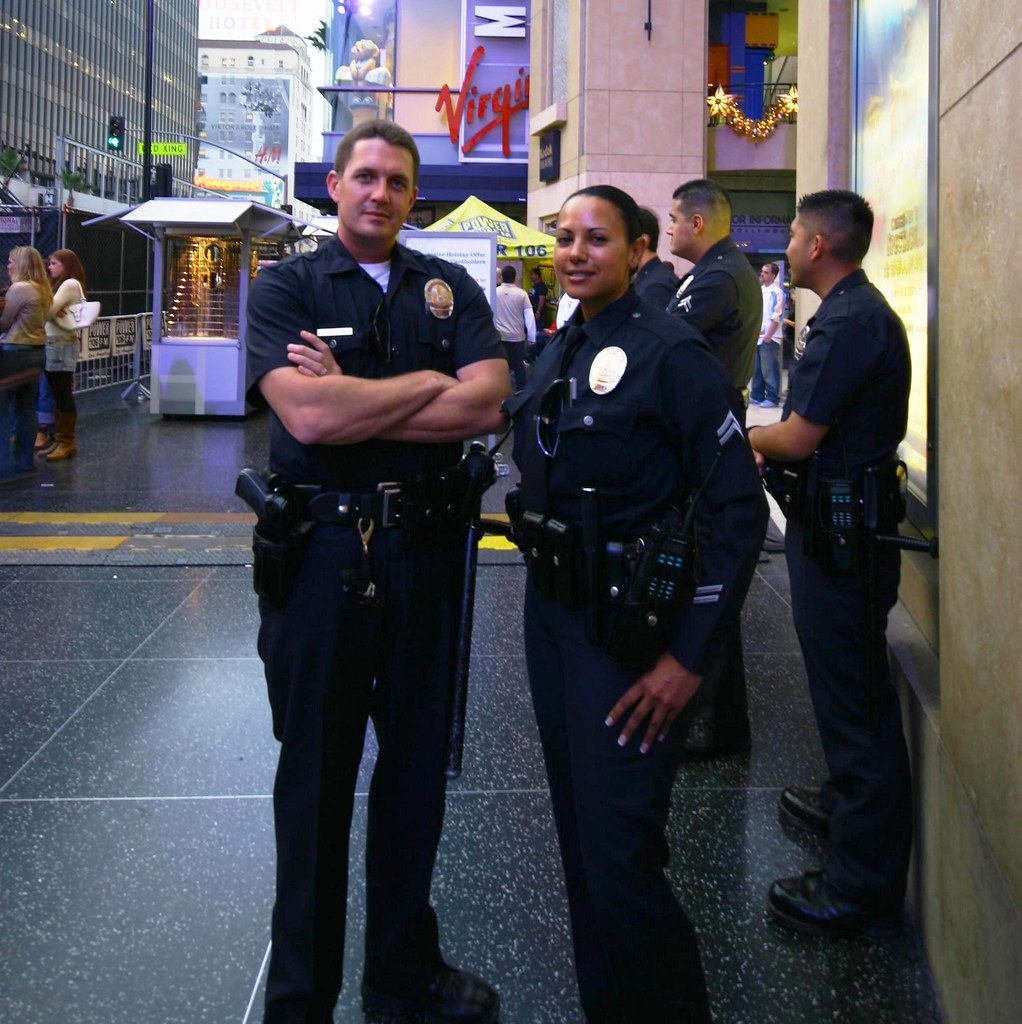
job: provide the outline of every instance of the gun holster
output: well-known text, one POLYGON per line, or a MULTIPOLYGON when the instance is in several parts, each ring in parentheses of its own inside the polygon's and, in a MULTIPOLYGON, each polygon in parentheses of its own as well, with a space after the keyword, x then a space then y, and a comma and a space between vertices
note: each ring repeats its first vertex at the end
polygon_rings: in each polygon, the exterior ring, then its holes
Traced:
POLYGON ((258 596, 266 600, 276 608, 282 608, 286 605, 302 565, 312 532, 316 525, 315 521, 303 521, 286 533, 271 535, 266 533, 261 523, 257 522, 253 535, 253 587, 258 596))
POLYGON ((315 486, 305 485, 291 486, 277 477, 246 468, 240 472, 236 485, 236 493, 256 512, 257 520, 253 535, 253 587, 258 596, 278 608, 283 608, 287 602, 304 559, 307 546, 316 522, 307 516, 308 501, 320 490, 315 486))

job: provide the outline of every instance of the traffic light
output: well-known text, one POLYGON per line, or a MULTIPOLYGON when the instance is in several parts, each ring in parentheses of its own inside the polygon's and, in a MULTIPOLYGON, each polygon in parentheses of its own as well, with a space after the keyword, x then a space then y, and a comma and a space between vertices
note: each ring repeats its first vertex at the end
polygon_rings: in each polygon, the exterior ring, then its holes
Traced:
POLYGON ((107 145, 108 150, 120 152, 124 150, 124 134, 125 120, 123 116, 115 115, 111 115, 108 120, 107 145))

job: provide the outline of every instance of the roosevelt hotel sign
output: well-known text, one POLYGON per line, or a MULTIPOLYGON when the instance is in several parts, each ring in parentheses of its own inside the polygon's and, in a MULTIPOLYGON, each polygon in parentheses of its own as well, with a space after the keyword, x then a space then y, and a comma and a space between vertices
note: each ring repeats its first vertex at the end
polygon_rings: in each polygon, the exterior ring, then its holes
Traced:
POLYGON ((436 102, 436 110, 444 116, 452 144, 457 145, 461 162, 527 162, 529 143, 528 127, 530 2, 513 5, 474 4, 465 0, 462 17, 462 80, 459 84, 447 83, 442 87, 436 102))

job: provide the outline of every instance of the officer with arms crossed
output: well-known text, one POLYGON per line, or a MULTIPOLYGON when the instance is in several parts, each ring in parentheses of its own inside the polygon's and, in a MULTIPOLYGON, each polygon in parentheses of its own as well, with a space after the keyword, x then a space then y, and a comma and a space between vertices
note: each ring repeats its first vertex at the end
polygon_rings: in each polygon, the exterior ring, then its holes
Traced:
POLYGON ((810 289, 824 301, 810 321, 802 355, 797 345, 782 422, 749 430, 749 442, 768 475, 787 466, 786 556, 790 575, 793 617, 803 654, 829 775, 821 790, 784 789, 779 807, 782 822, 827 836, 830 845, 824 869, 773 883, 768 896, 768 910, 781 925, 811 934, 839 936, 896 925, 901 918, 910 853, 912 816, 910 770, 897 693, 890 677, 884 635, 889 610, 897 599, 900 565, 898 548, 866 543, 864 526, 892 534, 902 514, 896 449, 906 433, 911 370, 906 333, 899 318, 860 267, 871 240, 873 213, 864 199, 848 191, 824 191, 801 198, 787 250, 793 286, 810 289))
POLYGON ((338 237, 262 271, 253 284, 248 311, 248 396, 270 405, 270 468, 308 505, 304 516, 314 522, 290 592, 262 602, 258 649, 265 666, 275 737, 282 743, 274 790, 277 874, 265 1021, 329 1023, 340 990, 347 897, 349 828, 367 720, 372 717, 379 750, 370 790, 366 850, 366 932, 362 1000, 367 1019, 376 1022, 495 1022, 498 1018, 498 995, 486 983, 443 962, 429 893, 445 804, 446 709, 461 568, 441 512, 439 476, 460 460, 463 439, 501 428, 500 404, 510 391, 507 368, 484 294, 462 269, 395 244, 397 235, 415 199, 419 157, 412 135, 391 122, 369 122, 345 134, 326 184, 338 211, 338 237), (434 533, 419 537, 409 524, 441 520, 434 533))
MULTIPOLYGON (((697 179, 681 185, 674 192, 667 233, 671 239, 671 253, 695 263, 668 306, 668 312, 692 326, 706 338, 741 399, 740 422, 745 423, 746 386, 752 373, 762 310, 761 289, 753 268, 731 237, 732 205, 726 189, 709 179, 697 179)), ((686 743, 688 757, 707 758, 748 750, 750 735, 739 607, 722 635, 718 653, 708 672, 686 743)))
POLYGON ((522 473, 518 502, 508 504, 516 536, 529 564, 525 604, 525 642, 531 690, 544 753, 568 894, 581 1005, 590 1024, 702 1024, 712 1019, 695 934, 664 873, 668 858, 665 829, 688 704, 699 686, 720 625, 743 602, 766 528, 766 502, 736 412, 736 393, 695 330, 639 300, 629 282, 644 247, 637 204, 612 185, 584 188, 567 199, 558 214, 554 264, 562 288, 580 300, 580 307, 544 351, 526 388, 505 403, 515 422, 515 460, 522 473), (698 546, 698 574, 693 569, 693 526, 698 546))

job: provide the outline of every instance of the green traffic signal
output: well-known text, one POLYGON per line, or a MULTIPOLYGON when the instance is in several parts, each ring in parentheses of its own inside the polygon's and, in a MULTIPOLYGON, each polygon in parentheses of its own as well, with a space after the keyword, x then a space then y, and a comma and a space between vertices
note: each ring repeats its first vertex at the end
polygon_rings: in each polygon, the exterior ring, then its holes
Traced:
POLYGON ((123 116, 111 115, 108 120, 107 146, 108 150, 115 151, 123 151, 124 147, 124 134, 125 120, 123 116))

